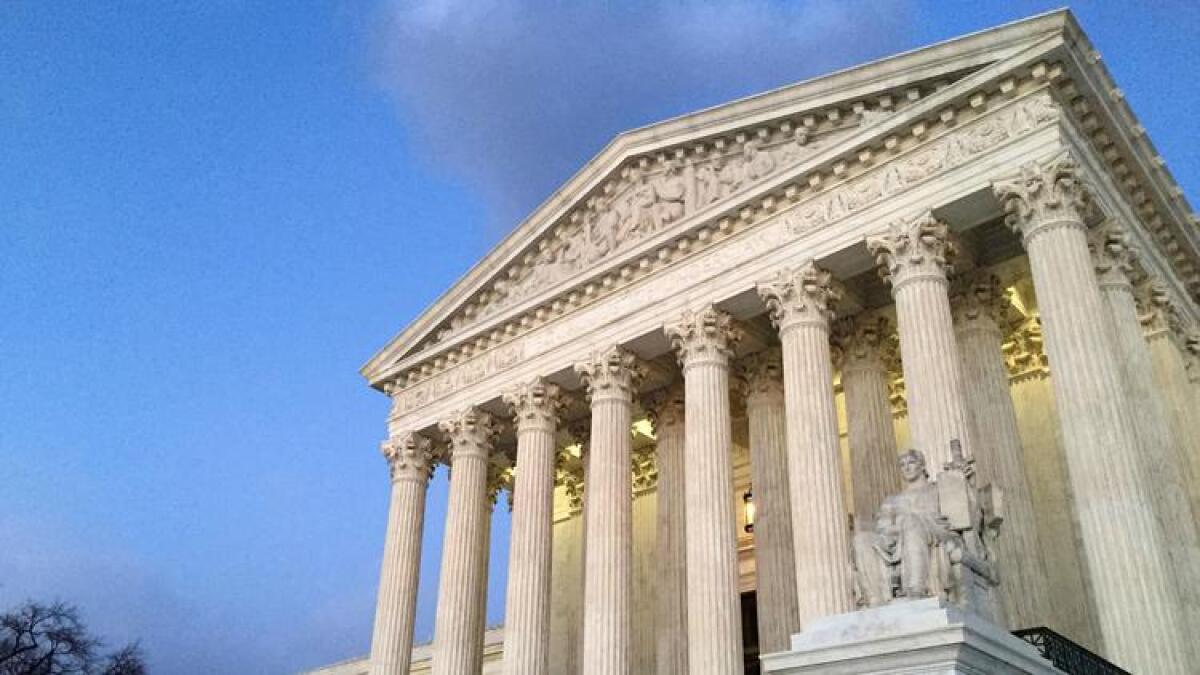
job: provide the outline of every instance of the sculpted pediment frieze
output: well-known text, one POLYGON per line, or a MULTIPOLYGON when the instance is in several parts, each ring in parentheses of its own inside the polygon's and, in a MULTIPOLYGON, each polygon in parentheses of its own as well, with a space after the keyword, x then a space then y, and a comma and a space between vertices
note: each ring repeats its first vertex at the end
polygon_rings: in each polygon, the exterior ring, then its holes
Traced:
POLYGON ((666 231, 693 214, 724 203, 736 203, 741 195, 752 192, 754 186, 801 164, 825 148, 853 135, 859 128, 885 119, 920 97, 920 87, 915 85, 903 104, 887 93, 867 103, 860 102, 846 112, 839 108, 784 119, 713 139, 637 157, 616 170, 613 176, 567 214, 528 251, 510 264, 422 344, 422 349, 443 342, 550 289, 603 267, 608 259, 666 231))
POLYGON ((795 166, 827 143, 851 131, 842 129, 814 137, 803 127, 792 129, 787 125, 776 134, 782 138, 759 137, 737 140, 733 144, 718 143, 691 157, 673 155, 639 163, 622 171, 620 177, 569 216, 567 224, 546 237, 526 259, 508 268, 503 276, 495 281, 469 314, 457 316, 442 334, 444 338, 554 286, 602 264, 604 260, 666 230, 694 212, 732 198, 753 185, 789 167, 795 166))

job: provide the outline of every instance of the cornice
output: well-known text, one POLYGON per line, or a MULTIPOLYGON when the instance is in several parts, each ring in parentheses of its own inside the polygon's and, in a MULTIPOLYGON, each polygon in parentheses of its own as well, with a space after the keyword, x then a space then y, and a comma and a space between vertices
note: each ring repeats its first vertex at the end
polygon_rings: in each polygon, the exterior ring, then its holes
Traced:
POLYGON ((1057 92, 1069 112, 1068 116, 1102 159, 1113 180, 1160 252, 1183 284, 1192 304, 1200 299, 1200 227, 1184 194, 1119 88, 1103 63, 1100 54, 1072 20, 1067 34, 1073 48, 1065 50, 1063 61, 1067 74, 1057 92))

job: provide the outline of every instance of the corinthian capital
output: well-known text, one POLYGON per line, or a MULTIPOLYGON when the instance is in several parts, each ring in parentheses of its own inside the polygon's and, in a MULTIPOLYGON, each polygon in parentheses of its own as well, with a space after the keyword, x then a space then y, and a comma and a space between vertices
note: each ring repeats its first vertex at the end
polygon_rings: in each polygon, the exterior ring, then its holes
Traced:
POLYGON ((1132 284, 1132 277, 1137 259, 1137 252, 1126 229, 1111 219, 1089 233, 1089 248, 1100 286, 1130 288, 1132 284))
POLYGON ((589 395, 594 403, 601 400, 622 400, 628 402, 632 400, 633 392, 645 375, 634 354, 614 345, 606 349, 593 353, 590 358, 574 365, 574 370, 580 376, 588 390, 589 395))
POLYGON ((1048 361, 1044 348, 1040 317, 1030 316, 1013 330, 1002 347, 1010 378, 1020 380, 1046 376, 1049 371, 1048 361))
POLYGON ((757 291, 768 307, 772 320, 781 332, 795 326, 806 324, 817 325, 826 329, 834 316, 833 307, 841 298, 841 294, 834 284, 832 274, 810 261, 794 269, 787 268, 780 270, 771 280, 757 284, 757 291))
POLYGON ((657 437, 664 427, 684 425, 685 403, 684 389, 681 383, 677 382, 663 389, 658 390, 643 398, 642 405, 657 437))
POLYGON ((490 455, 487 468, 486 489, 490 505, 494 506, 501 490, 509 490, 509 510, 512 511, 513 501, 513 493, 512 488, 514 475, 512 459, 501 451, 490 455))
POLYGON ((426 482, 429 478, 435 461, 431 441, 420 434, 409 432, 392 437, 381 443, 381 451, 388 463, 392 481, 406 480, 426 482))
POLYGON ((1153 337, 1164 333, 1174 336, 1179 336, 1183 334, 1182 318, 1167 286, 1159 281, 1148 279, 1140 284, 1135 295, 1140 320, 1146 337, 1153 337))
POLYGON ((779 347, 773 347, 748 356, 741 360, 738 369, 738 383, 744 396, 748 402, 755 400, 783 399, 784 393, 782 355, 779 347))
POLYGON ((533 429, 553 432, 557 429, 559 417, 564 406, 559 386, 538 377, 502 394, 503 401, 510 407, 515 418, 518 432, 533 429))
POLYGON ((1184 341, 1185 349, 1185 366, 1189 381, 1200 386, 1200 332, 1192 331, 1186 336, 1184 341))
POLYGON ((1084 220, 1091 206, 1092 189, 1069 152, 1065 151, 1046 160, 1030 162, 1022 166, 1017 173, 992 183, 992 191, 1001 202, 1006 213, 1005 222, 1013 231, 1021 235, 1026 245, 1037 235, 1055 226, 1084 227, 1084 220))
POLYGON ((840 360, 840 365, 843 370, 867 368, 887 369, 887 362, 896 349, 895 334, 888 317, 867 314, 848 317, 837 322, 834 331, 834 340, 840 360))
POLYGON ((910 280, 922 278, 946 279, 952 268, 948 261, 956 254, 955 246, 950 240, 948 226, 927 211, 914 217, 892 221, 885 232, 867 237, 866 244, 880 268, 879 272, 884 281, 890 283, 894 291, 910 280))
POLYGON ((564 486, 570 509, 577 510, 582 509, 584 489, 584 459, 582 454, 574 454, 568 449, 561 449, 556 457, 556 471, 558 482, 564 486))
POLYGON ((693 364, 714 362, 726 364, 735 346, 743 338, 743 331, 737 327, 730 315, 709 305, 697 311, 686 310, 679 319, 664 326, 664 331, 676 352, 681 365, 685 370, 693 364))
POLYGON ((439 423, 439 429, 447 435, 450 446, 450 459, 451 465, 461 457, 479 457, 486 460, 491 452, 494 441, 499 432, 499 427, 490 414, 473 406, 461 411, 450 418, 439 423))
POLYGON ((1007 291, 996 275, 983 272, 968 275, 956 280, 956 293, 950 298, 955 324, 961 329, 972 329, 1003 330, 1014 320, 1014 309, 1007 291))
POLYGON ((632 490, 634 496, 646 491, 656 486, 658 475, 654 445, 648 445, 633 450, 631 454, 632 490))

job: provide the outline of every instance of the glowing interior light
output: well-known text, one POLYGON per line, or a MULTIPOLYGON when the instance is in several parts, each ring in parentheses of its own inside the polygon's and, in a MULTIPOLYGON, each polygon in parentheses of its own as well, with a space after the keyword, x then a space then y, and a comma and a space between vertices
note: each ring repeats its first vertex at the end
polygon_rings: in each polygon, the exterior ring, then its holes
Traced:
POLYGON ((633 423, 633 428, 635 432, 650 439, 654 439, 653 427, 648 419, 641 419, 633 423))
POLYGON ((743 494, 744 522, 745 520, 744 530, 748 533, 753 533, 755 516, 755 505, 753 500, 752 487, 743 494))

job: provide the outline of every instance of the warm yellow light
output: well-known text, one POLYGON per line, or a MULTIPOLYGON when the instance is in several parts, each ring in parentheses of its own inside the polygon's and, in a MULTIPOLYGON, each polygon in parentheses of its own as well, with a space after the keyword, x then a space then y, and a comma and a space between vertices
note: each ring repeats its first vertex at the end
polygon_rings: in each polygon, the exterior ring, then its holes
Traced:
POLYGON ((642 419, 634 422, 632 426, 635 432, 645 437, 653 440, 655 437, 653 431, 653 427, 651 423, 648 419, 642 419))
POLYGON ((573 456, 577 457, 581 457, 582 451, 582 446, 578 443, 574 443, 576 444, 569 445, 564 448, 565 452, 573 456))
POLYGON ((745 522, 744 529, 746 533, 753 533, 755 516, 755 504, 753 500, 752 488, 746 491, 743 495, 744 509, 744 518, 745 522))
POLYGON ((1006 294, 1010 302, 1018 311, 1023 316, 1028 316, 1029 312, 1025 306, 1019 293, 1015 286, 1006 287, 1006 294))

